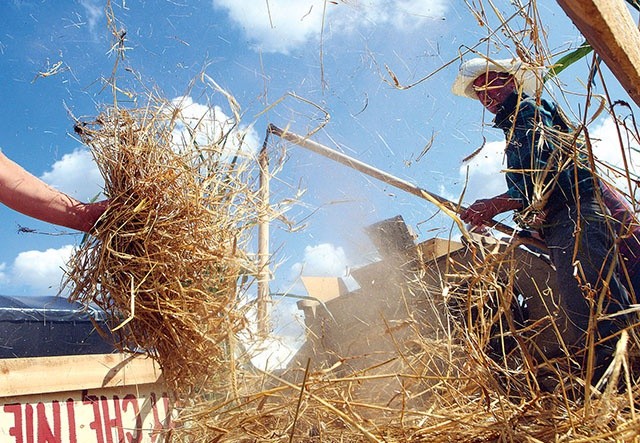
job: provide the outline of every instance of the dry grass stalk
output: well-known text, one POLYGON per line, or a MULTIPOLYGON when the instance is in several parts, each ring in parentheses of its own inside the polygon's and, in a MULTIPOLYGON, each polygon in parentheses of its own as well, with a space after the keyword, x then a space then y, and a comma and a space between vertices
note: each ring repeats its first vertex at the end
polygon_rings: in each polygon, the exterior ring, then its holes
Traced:
POLYGON ((227 339, 244 326, 244 318, 238 307, 239 278, 247 262, 243 252, 255 215, 248 162, 231 160, 236 152, 229 153, 228 133, 219 138, 204 140, 195 136, 194 128, 186 135, 177 130, 190 124, 180 121, 181 114, 168 103, 156 103, 140 109, 109 108, 92 123, 78 125, 78 133, 91 150, 105 180, 105 193, 111 200, 110 206, 94 230, 72 258, 66 284, 71 287, 71 299, 96 303, 112 315, 112 331, 122 349, 146 352, 159 361, 165 378, 178 394, 205 388, 209 380, 228 360, 227 339))
MULTIPOLYGON (((342 371, 345 365, 303 374, 246 374, 237 401, 202 403, 190 411, 189 426, 181 436, 185 441, 248 442, 286 442, 290 441, 321 442, 533 442, 566 441, 600 442, 635 441, 640 438, 634 408, 640 393, 633 383, 626 385, 626 392, 610 389, 592 398, 588 407, 582 399, 569 397, 561 389, 551 393, 542 391, 535 383, 536 369, 522 364, 524 357, 512 357, 508 365, 498 363, 490 352, 489 344, 498 323, 506 321, 505 304, 498 303, 491 312, 475 313, 485 317, 469 329, 454 312, 449 324, 456 325, 449 335, 438 339, 422 335, 419 324, 407 338, 410 342, 398 347, 396 357, 356 371, 342 371)), ((503 284, 497 273, 476 262, 461 273, 442 277, 444 281, 452 278, 473 283, 451 288, 452 297, 470 295, 471 307, 478 307, 479 288, 496 288, 503 284)), ((628 352, 624 342, 619 348, 620 355, 616 356, 618 371, 628 352)), ((492 290, 490 296, 511 299, 512 294, 492 290)), ((507 254, 489 259, 494 264, 510 260, 507 254)), ((371 355, 352 355, 343 359, 372 359, 371 355)), ((526 352, 516 344, 513 354, 526 352)))

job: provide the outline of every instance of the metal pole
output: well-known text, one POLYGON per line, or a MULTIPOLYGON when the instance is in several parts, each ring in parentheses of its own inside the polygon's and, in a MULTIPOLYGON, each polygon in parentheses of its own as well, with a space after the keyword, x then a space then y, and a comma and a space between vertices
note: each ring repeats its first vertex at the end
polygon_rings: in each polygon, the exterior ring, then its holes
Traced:
MULTIPOLYGON (((363 173, 421 198, 425 199, 438 206, 450 215, 460 227, 462 224, 459 218, 455 215, 466 209, 466 208, 455 203, 436 194, 430 192, 410 183, 346 155, 302 136, 280 129, 274 125, 270 124, 268 128, 268 132, 290 142, 357 170, 363 173)), ((516 235, 516 230, 509 226, 497 221, 491 221, 491 227, 502 233, 512 236, 516 235)))

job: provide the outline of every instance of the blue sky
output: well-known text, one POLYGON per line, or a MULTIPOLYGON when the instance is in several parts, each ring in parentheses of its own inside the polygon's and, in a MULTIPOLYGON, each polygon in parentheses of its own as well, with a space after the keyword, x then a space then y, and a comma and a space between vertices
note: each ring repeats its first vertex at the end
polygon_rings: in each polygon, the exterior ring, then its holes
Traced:
MULTIPOLYGON (((445 65, 488 36, 498 22, 495 13, 488 10, 484 27, 465 3, 442 0, 358 0, 340 1, 282 0, 138 1, 112 0, 117 29, 126 29, 126 55, 116 75, 119 86, 143 93, 129 68, 140 75, 144 86, 156 88, 168 100, 186 95, 198 110, 214 105, 230 115, 226 100, 197 79, 203 71, 234 96, 242 108, 243 121, 256 145, 261 144, 268 122, 303 134, 320 124, 325 111, 331 118, 314 139, 427 189, 457 201, 469 176, 465 202, 503 192, 504 182, 500 172, 502 138, 477 102, 452 95, 449 90, 460 62, 445 65), (466 166, 461 160, 481 146, 486 139, 485 150, 466 166), (402 85, 418 84, 406 89, 394 88, 387 66, 402 85)), ((10 157, 47 182, 84 201, 100 193, 101 181, 90 155, 73 135, 71 114, 89 119, 114 100, 103 80, 111 75, 116 56, 102 1, 13 1, 0 2, 3 25, 0 34, 0 68, 3 117, 0 127, 0 148, 10 157)), ((272 242, 278 267, 272 290, 302 292, 295 278, 301 271, 308 275, 344 275, 348 266, 359 266, 375 258, 375 252, 361 231, 366 225, 400 214, 421 239, 448 235, 452 223, 428 203, 296 147, 288 147, 285 166, 273 182, 274 199, 293 196, 299 187, 307 191, 289 215, 306 227, 292 234, 276 223, 272 228, 272 242)), ((44 295, 57 293, 64 262, 81 235, 29 219, 0 206, 2 248, 0 252, 0 293, 8 295, 44 295), (39 233, 18 233, 19 226, 39 233)), ((554 56, 579 45, 583 39, 554 1, 538 6, 547 41, 544 48, 554 56)), ((584 111, 584 82, 588 67, 585 60, 561 74, 562 89, 573 92, 563 96, 558 85, 549 90, 572 115, 584 111)), ((493 57, 509 57, 514 51, 513 41, 500 31, 476 49, 481 52, 490 51, 493 57)), ((601 116, 591 131, 608 143, 613 125, 601 116)), ((295 307, 291 301, 275 313, 279 323, 286 324, 295 307)), ((610 76, 607 84, 613 99, 630 100, 610 76)), ((495 1, 504 18, 515 14, 511 1, 495 1)), ((522 29, 522 20, 517 17, 510 22, 515 30, 522 29)), ((616 163, 612 149, 604 149, 603 156, 616 163)), ((524 36, 523 41, 528 51, 533 48, 524 36)))

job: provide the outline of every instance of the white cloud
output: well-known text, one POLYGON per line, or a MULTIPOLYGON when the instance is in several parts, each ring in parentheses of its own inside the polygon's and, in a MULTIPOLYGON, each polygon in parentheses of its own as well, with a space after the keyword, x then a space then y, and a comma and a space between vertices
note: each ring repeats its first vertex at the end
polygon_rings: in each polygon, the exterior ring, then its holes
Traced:
POLYGON ((333 33, 340 35, 357 32, 367 27, 390 24, 400 29, 414 28, 430 19, 440 19, 445 15, 448 5, 447 0, 364 0, 353 2, 335 4, 324 0, 213 0, 214 5, 226 10, 230 19, 240 27, 254 46, 264 51, 286 53, 309 42, 319 39, 324 21, 325 37, 333 33))
POLYGON ((67 245, 57 249, 48 249, 44 251, 32 250, 19 253, 15 259, 10 269, 5 275, 9 283, 15 286, 24 286, 30 288, 34 294, 46 294, 54 292, 57 294, 64 274, 63 268, 65 267, 75 248, 71 245, 67 245))
POLYGON ((230 0, 214 0, 214 4, 226 10, 231 20, 239 26, 255 46, 267 52, 276 52, 287 53, 293 48, 297 47, 318 36, 321 29, 323 5, 323 0, 310 1, 298 0, 248 0, 244 1, 230 0))
MULTIPOLYGON (((609 117, 603 120, 593 127, 590 132, 594 153, 598 160, 624 171, 623 151, 627 161, 628 170, 633 176, 637 176, 640 171, 640 147, 636 140, 628 141, 624 128, 621 127, 622 141, 623 143, 621 147, 615 120, 609 117)), ((618 187, 625 192, 629 192, 626 177, 617 175, 617 177, 612 177, 618 187)))
POLYGON ((104 184, 103 179, 89 151, 85 149, 77 149, 71 153, 64 155, 61 160, 55 162, 50 171, 45 172, 40 178, 52 186, 82 201, 88 201, 94 198, 102 191, 104 184))
POLYGON ((80 3, 85 10, 87 22, 89 26, 89 30, 93 33, 95 30, 99 20, 101 20, 104 15, 103 7, 100 2, 93 0, 81 0, 80 3))
POLYGON ((348 263, 344 249, 329 243, 325 243, 312 246, 305 246, 304 255, 302 262, 295 263, 291 268, 292 275, 295 278, 303 274, 311 276, 345 276, 348 263))
POLYGON ((242 126, 236 127, 237 123, 236 119, 227 115, 219 105, 211 106, 194 102, 190 96, 182 96, 171 99, 171 105, 179 111, 178 118, 172 137, 175 146, 182 149, 193 146, 193 141, 200 147, 215 144, 225 139, 223 159, 238 154, 249 156, 257 152, 259 144, 257 132, 252 126, 242 126))

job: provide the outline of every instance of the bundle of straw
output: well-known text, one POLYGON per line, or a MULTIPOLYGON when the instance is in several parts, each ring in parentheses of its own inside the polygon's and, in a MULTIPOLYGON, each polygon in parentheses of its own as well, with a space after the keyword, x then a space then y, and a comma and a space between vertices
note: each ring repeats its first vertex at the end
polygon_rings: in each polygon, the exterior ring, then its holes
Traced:
POLYGON ((178 130, 187 127, 180 119, 180 111, 161 103, 144 108, 124 110, 114 106, 101 114, 94 122, 78 124, 75 130, 90 148, 105 181, 105 193, 110 200, 109 207, 91 234, 72 257, 65 283, 71 290, 71 298, 87 303, 95 303, 111 315, 111 330, 120 348, 147 353, 159 361, 165 379, 177 393, 203 388, 212 374, 228 360, 228 341, 244 324, 244 317, 238 308, 238 282, 242 272, 247 269, 243 251, 254 218, 249 164, 227 154, 227 133, 215 140, 195 139, 192 127, 186 136, 178 137, 178 130))
MULTIPOLYGON (((311 371, 308 363, 300 383, 288 381, 289 376, 266 373, 261 377, 246 377, 236 397, 231 400, 196 404, 185 417, 192 426, 180 432, 178 441, 253 442, 370 442, 383 443, 428 442, 536 442, 563 441, 599 442, 638 441, 640 436, 634 403, 638 398, 638 389, 629 385, 620 393, 615 388, 616 384, 589 399, 570 398, 563 392, 546 392, 536 389, 526 392, 527 386, 517 378, 526 378, 527 367, 510 369, 501 373, 482 347, 481 338, 472 330, 460 341, 459 331, 452 331, 452 336, 436 339, 421 335, 417 330, 412 333, 413 345, 404 352, 399 346, 396 358, 365 369, 339 375, 333 370, 311 371), (385 392, 385 386, 396 388, 395 392, 385 392)), ((497 277, 487 270, 483 277, 488 283, 497 277)), ((615 359, 623 366, 624 352, 621 348, 615 359)))

